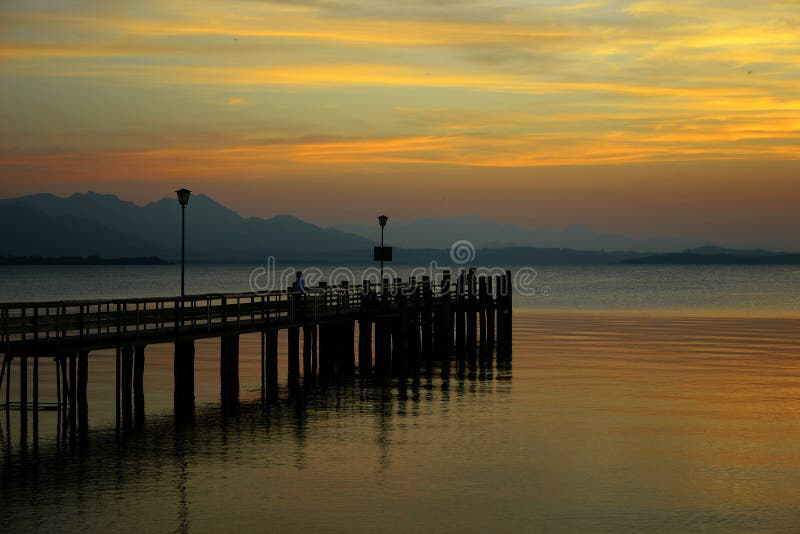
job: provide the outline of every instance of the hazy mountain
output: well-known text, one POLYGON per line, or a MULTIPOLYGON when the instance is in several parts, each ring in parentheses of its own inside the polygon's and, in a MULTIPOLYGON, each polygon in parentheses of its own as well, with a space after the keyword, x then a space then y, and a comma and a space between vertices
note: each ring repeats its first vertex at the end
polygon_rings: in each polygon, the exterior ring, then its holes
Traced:
MULTIPOLYGON (((96 256, 111 258, 158 256, 175 262, 180 256, 180 209, 175 199, 167 198, 141 206, 122 200, 115 196, 86 193, 63 197, 41 194, 12 199, 0 199, 0 226, 6 230, 0 234, 0 256, 96 256)), ((488 221, 473 216, 459 219, 419 219, 408 223, 391 221, 387 230, 387 244, 395 246, 395 264, 423 264, 434 259, 442 265, 450 264, 449 246, 455 241, 468 238, 478 249, 475 263, 484 265, 609 264, 649 256, 641 251, 653 253, 687 249, 683 240, 665 239, 638 241, 622 236, 597 233, 583 226, 572 226, 562 231, 526 229, 515 225, 488 221)), ((339 229, 324 229, 286 214, 269 218, 245 218, 204 195, 193 195, 187 210, 187 258, 191 261, 224 262, 262 262, 272 254, 280 261, 324 263, 371 263, 371 246, 380 235, 377 225, 344 225, 339 229), (361 236, 343 230, 362 232, 361 236)), ((762 250, 736 250, 701 245, 682 254, 717 256, 757 256, 773 254, 762 250)))
POLYGON ((51 215, 24 202, 0 201, 0 228, 5 229, 0 235, 0 254, 23 256, 39 255, 48 256, 78 256, 101 255, 107 257, 159 255, 167 251, 151 243, 136 237, 118 232, 103 224, 88 219, 67 214, 51 215))
POLYGON ((770 253, 760 250, 754 255, 749 255, 744 251, 735 250, 730 253, 698 253, 689 251, 678 253, 665 253, 650 255, 643 257, 623 259, 620 263, 639 265, 800 265, 800 254, 776 253, 770 253))
MULTIPOLYGON (((705 241, 671 237, 661 237, 639 240, 620 235, 595 232, 583 225, 572 225, 563 230, 525 228, 514 224, 491 221, 473 215, 468 217, 447 219, 422 218, 411 221, 390 221, 386 231, 387 244, 404 247, 447 248, 456 240, 467 239, 480 248, 528 247, 549 248, 565 248, 585 250, 620 250, 657 252, 679 250, 707 245, 705 241)), ((380 235, 376 224, 342 224, 335 226, 340 230, 375 239, 380 235)))
MULTIPOLYGON (((141 206, 122 200, 115 196, 86 193, 65 197, 43 194, 0 200, 0 224, 10 230, 0 235, 0 255, 97 255, 108 257, 157 255, 169 259, 177 259, 180 251, 180 209, 175 199, 164 199, 141 206)), ((231 261, 262 260, 270 255, 288 259, 315 258, 334 251, 361 249, 368 258, 372 244, 370 240, 334 229, 324 229, 291 216, 281 215, 267 219, 243 217, 205 195, 193 195, 187 210, 187 259, 201 261, 231 261)))

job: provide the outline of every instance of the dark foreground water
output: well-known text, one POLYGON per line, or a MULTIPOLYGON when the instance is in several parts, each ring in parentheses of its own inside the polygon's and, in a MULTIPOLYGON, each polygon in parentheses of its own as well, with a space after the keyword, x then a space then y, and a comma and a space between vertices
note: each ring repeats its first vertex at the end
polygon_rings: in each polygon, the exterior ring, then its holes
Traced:
MULTIPOLYGON (((144 430, 118 441, 114 426, 113 353, 91 353, 89 390, 90 442, 83 452, 58 438, 56 413, 46 411, 40 418, 40 442, 20 444, 18 414, 0 412, 2 459, 0 479, 0 532, 99 531, 167 532, 178 531, 454 531, 668 531, 793 531, 800 528, 800 317, 794 314, 791 294, 764 294, 754 279, 772 274, 765 284, 792 286, 796 272, 737 273, 744 285, 712 295, 711 302, 732 302, 726 306, 687 306, 683 313, 667 306, 578 310, 576 306, 516 309, 513 365, 453 371, 449 379, 424 375, 405 401, 394 388, 380 389, 357 381, 317 391, 302 399, 292 399, 282 390, 280 403, 265 408, 259 403, 258 336, 242 336, 241 354, 242 409, 236 417, 222 417, 219 406, 218 340, 197 343, 197 417, 194 426, 177 430, 171 417, 172 363, 169 345, 148 347, 145 380, 147 417, 144 430)), ((42 397, 55 397, 51 361, 42 367, 42 397)), ((286 361, 281 357, 280 373, 285 382, 286 361)))

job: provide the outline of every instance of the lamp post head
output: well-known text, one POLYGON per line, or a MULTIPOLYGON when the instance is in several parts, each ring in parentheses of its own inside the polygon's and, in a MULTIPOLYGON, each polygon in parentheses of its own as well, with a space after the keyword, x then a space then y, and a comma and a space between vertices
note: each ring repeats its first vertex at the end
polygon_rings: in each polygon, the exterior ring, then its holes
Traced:
POLYGON ((178 201, 181 206, 187 206, 191 192, 190 190, 183 188, 176 191, 178 201))
POLYGON ((378 216, 378 221, 381 228, 385 227, 389 218, 389 217, 385 215, 382 215, 378 216))

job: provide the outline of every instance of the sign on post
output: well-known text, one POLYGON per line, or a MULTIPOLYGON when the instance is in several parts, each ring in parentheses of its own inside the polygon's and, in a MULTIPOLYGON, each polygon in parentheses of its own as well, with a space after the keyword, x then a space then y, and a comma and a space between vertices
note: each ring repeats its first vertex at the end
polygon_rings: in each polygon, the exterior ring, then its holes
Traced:
POLYGON ((374 246, 374 261, 392 261, 392 247, 382 246, 374 246))

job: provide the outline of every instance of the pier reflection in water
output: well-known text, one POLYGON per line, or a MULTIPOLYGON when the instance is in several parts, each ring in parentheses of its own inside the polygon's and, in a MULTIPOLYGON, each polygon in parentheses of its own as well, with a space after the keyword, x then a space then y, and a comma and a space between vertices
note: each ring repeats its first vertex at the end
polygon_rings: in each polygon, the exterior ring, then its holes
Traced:
MULTIPOLYGON (((324 516, 347 523, 355 511, 339 497, 363 492, 364 505, 373 499, 368 488, 384 488, 388 495, 398 489, 391 463, 423 460, 414 458, 415 440, 425 447, 436 444, 441 453, 452 447, 447 428, 478 412, 480 406, 494 403, 511 393, 511 364, 476 360, 447 366, 421 366, 410 377, 405 388, 356 379, 295 391, 284 385, 276 402, 259 399, 255 388, 244 379, 243 400, 235 414, 223 409, 217 402, 199 405, 192 422, 178 424, 168 409, 161 415, 148 415, 142 425, 124 431, 113 424, 113 406, 91 406, 93 423, 87 435, 70 437, 59 420, 67 414, 51 410, 40 414, 41 435, 37 441, 20 435, 18 411, 5 411, 2 421, 3 466, 0 484, 4 504, 0 523, 15 530, 97 530, 121 524, 154 531, 188 531, 192 526, 210 530, 263 529, 277 519, 284 528, 313 526, 306 504, 311 500, 328 509, 324 516)), ((214 342, 208 342, 198 354, 198 391, 203 397, 219 387, 206 357, 213 360, 214 342)), ((158 381, 148 391, 149 406, 170 405, 158 381)), ((259 364, 243 357, 243 377, 247 377, 247 366, 259 364)))

